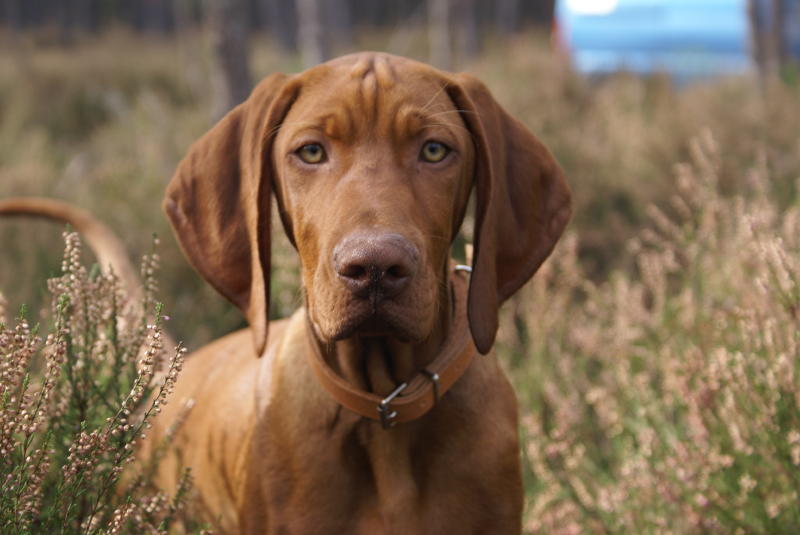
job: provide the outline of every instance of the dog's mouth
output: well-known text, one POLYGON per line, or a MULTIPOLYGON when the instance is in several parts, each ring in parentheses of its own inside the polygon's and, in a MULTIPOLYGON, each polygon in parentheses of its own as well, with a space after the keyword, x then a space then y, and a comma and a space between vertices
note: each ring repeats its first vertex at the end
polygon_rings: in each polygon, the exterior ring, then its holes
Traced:
POLYGON ((392 301, 385 301, 378 303, 363 301, 350 304, 347 311, 330 333, 330 339, 334 341, 342 340, 356 336, 367 337, 390 336, 402 342, 411 342, 418 341, 423 338, 419 332, 418 318, 414 318, 405 308, 392 301))
MULTIPOLYGON (((417 343, 425 340, 433 329, 437 288, 429 283, 431 277, 422 272, 418 274, 401 292, 397 292, 389 285, 376 283, 363 291, 359 288, 354 291, 345 284, 332 284, 320 274, 321 281, 310 278, 305 293, 307 310, 318 337, 322 342, 336 342, 355 337, 389 337, 403 343, 417 343)), ((341 282, 333 277, 334 281, 341 282)))

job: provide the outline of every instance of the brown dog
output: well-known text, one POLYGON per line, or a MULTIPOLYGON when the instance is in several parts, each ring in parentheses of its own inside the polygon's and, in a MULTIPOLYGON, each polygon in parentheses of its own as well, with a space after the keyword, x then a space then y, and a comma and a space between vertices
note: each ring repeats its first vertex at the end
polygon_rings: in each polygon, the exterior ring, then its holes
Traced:
POLYGON ((484 85, 468 75, 451 75, 413 61, 384 54, 364 53, 340 58, 294 76, 272 75, 259 84, 250 97, 192 146, 168 187, 165 207, 182 247, 198 272, 245 313, 251 328, 225 337, 190 355, 170 404, 156 421, 141 453, 147 455, 176 419, 185 418, 157 475, 159 485, 173 491, 183 466, 192 466, 199 498, 198 512, 221 531, 260 534, 520 534, 523 503, 515 395, 495 357, 489 354, 498 328, 498 307, 531 277, 551 251, 570 217, 570 194, 559 166, 544 146, 496 103, 484 85), (268 323, 270 252, 269 226, 272 195, 287 235, 300 254, 305 305, 289 319, 268 323), (460 227, 473 186, 477 190, 472 275, 453 268, 449 249, 460 227))
POLYGON ((180 398, 191 399, 195 405, 175 439, 178 452, 160 467, 161 485, 174 486, 180 466, 192 465, 205 516, 226 531, 271 534, 500 534, 520 532, 523 495, 519 462, 516 400, 507 378, 490 352, 498 327, 498 306, 530 278, 551 251, 570 217, 570 194, 559 166, 544 146, 496 103, 484 85, 468 75, 450 75, 413 61, 384 54, 365 53, 342 57, 294 76, 272 75, 260 83, 249 98, 193 145, 168 187, 165 207, 183 249, 198 271, 246 314, 251 327, 206 346, 189 359, 162 426, 181 409, 180 398), (300 254, 305 305, 289 320, 268 323, 270 248, 268 227, 273 194, 285 231, 300 254), (473 186, 476 190, 475 247, 472 275, 454 274, 449 255, 473 186))

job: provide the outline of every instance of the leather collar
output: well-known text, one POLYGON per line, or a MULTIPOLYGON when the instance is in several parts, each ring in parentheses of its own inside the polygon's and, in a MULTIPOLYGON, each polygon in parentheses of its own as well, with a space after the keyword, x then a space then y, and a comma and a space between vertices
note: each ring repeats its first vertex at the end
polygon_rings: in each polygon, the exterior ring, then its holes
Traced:
POLYGON ((381 422, 384 428, 390 428, 396 424, 411 421, 421 417, 431 410, 439 399, 456 383, 469 366, 476 352, 468 327, 466 307, 468 282, 465 275, 455 270, 451 280, 454 302, 454 314, 449 334, 439 353, 430 364, 415 374, 409 381, 398 386, 392 393, 385 397, 354 387, 337 374, 326 362, 315 336, 308 336, 312 350, 307 352, 314 373, 321 386, 342 406, 363 417, 381 422))

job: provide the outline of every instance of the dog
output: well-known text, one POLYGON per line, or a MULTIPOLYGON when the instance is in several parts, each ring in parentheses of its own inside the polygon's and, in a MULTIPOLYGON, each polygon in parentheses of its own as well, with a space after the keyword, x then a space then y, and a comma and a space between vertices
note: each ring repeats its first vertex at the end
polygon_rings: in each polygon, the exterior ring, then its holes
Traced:
POLYGON ((530 279, 552 251, 571 215, 570 191, 556 159, 528 129, 502 109, 482 83, 468 74, 449 74, 412 60, 381 53, 360 53, 335 59, 293 76, 273 74, 190 148, 167 188, 164 207, 181 247, 197 272, 244 313, 250 326, 201 348, 188 358, 170 403, 156 419, 139 453, 150 456, 176 420, 181 422, 157 471, 156 484, 173 492, 184 467, 193 468, 197 516, 224 533, 269 534, 519 534, 522 528, 523 490, 519 455, 517 402, 512 387, 491 350, 498 329, 498 307, 530 279), (270 224, 273 199, 284 231, 300 256, 304 306, 288 319, 269 322, 270 224), (474 191, 475 204, 472 266, 456 266, 449 254, 474 191))

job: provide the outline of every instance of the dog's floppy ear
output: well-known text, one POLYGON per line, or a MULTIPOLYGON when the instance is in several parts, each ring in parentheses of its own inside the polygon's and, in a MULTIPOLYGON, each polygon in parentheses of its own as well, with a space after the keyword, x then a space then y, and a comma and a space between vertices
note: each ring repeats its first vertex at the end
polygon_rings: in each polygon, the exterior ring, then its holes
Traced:
POLYGON ((472 135, 476 150, 476 212, 472 277, 469 290, 468 314, 471 332, 477 348, 484 355, 491 349, 497 332, 499 306, 530 279, 550 253, 563 231, 571 215, 570 193, 563 172, 548 149, 522 124, 504 111, 481 82, 469 75, 459 74, 452 77, 448 89, 451 98, 458 107, 472 135))
POLYGON ((256 354, 261 355, 266 344, 268 320, 270 254, 269 231, 270 222, 272 167, 270 160, 271 146, 275 131, 288 110, 296 92, 286 75, 276 74, 265 78, 253 91, 247 100, 228 113, 208 132, 193 144, 179 165, 167 189, 164 207, 180 244, 191 263, 206 280, 244 313, 252 329, 256 354))

